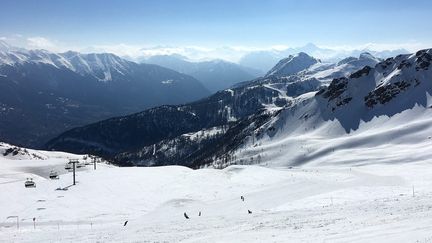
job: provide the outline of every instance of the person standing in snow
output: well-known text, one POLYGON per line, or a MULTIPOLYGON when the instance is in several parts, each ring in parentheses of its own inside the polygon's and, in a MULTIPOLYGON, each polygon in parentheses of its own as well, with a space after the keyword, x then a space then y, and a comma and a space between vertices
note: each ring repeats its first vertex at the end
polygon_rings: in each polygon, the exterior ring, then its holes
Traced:
POLYGON ((241 200, 244 201, 244 196, 241 196, 241 200))

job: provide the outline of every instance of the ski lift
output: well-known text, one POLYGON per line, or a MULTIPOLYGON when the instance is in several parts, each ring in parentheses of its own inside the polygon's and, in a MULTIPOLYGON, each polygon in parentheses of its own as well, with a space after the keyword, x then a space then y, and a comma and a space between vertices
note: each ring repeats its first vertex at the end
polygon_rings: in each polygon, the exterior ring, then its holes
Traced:
POLYGON ((59 176, 57 172, 53 170, 52 169, 49 175, 49 178, 52 179, 59 179, 59 176))
POLYGON ((76 167, 79 168, 85 167, 86 166, 85 163, 77 163, 76 167))
POLYGON ((72 165, 69 163, 68 162, 65 166, 65 170, 71 170, 72 169, 72 165))
POLYGON ((34 188, 36 187, 36 183, 34 182, 32 178, 27 178, 27 180, 25 182, 25 187, 28 188, 34 188))

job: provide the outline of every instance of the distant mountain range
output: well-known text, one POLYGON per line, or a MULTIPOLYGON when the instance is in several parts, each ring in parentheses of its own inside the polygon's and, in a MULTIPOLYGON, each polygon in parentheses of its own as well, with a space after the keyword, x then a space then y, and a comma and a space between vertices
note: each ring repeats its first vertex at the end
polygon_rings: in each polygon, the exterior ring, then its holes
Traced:
POLYGON ((159 65, 191 76, 201 81, 208 90, 214 92, 228 88, 239 82, 250 80, 260 76, 264 73, 260 71, 233 63, 221 60, 217 60, 197 62, 188 61, 186 57, 179 55, 156 55, 142 61, 146 63, 159 65))
POLYGON ((0 40, 0 140, 29 147, 34 147, 44 143, 49 139, 68 129, 111 117, 128 114, 159 105, 166 104, 176 104, 188 102, 207 96, 211 93, 196 78, 156 65, 134 63, 109 53, 95 54, 83 54, 76 52, 54 53, 43 50, 28 50, 12 47, 0 40))
POLYGON ((246 54, 239 60, 239 64, 248 67, 266 72, 276 65, 278 61, 291 55, 295 55, 297 53, 303 52, 322 60, 329 62, 336 62, 346 57, 353 56, 358 56, 362 53, 369 53, 378 58, 384 59, 395 56, 401 54, 407 54, 410 52, 404 49, 376 51, 370 50, 368 49, 347 51, 337 50, 326 48, 321 48, 311 43, 304 46, 296 48, 289 48, 281 50, 257 51, 251 52, 246 54))
POLYGON ((353 47, 346 49, 340 48, 324 47, 318 46, 312 43, 309 43, 303 46, 295 47, 278 46, 263 48, 252 48, 244 47, 238 48, 226 46, 215 48, 181 47, 171 46, 158 46, 150 48, 143 48, 138 50, 133 57, 128 57, 129 59, 141 62, 156 56, 154 62, 161 65, 190 75, 190 68, 182 70, 184 64, 177 65, 178 60, 168 60, 170 58, 180 59, 189 62, 196 63, 203 62, 200 60, 227 60, 239 66, 243 69, 255 76, 260 76, 266 73, 282 59, 287 58, 288 56, 303 52, 311 56, 324 62, 337 62, 347 57, 357 57, 362 53, 367 52, 378 58, 383 59, 396 56, 400 54, 409 54, 408 50, 402 48, 387 50, 378 50, 373 46, 355 49, 353 47), (161 56, 163 60, 158 60, 161 56))

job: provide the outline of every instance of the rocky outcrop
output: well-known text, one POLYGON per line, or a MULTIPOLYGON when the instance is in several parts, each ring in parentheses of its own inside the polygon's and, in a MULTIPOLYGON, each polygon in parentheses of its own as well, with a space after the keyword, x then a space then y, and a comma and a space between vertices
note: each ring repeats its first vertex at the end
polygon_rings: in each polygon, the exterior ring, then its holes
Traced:
POLYGON ((407 88, 411 86, 411 82, 401 81, 399 81, 394 83, 381 86, 378 87, 372 91, 365 97, 364 96, 365 105, 370 108, 373 108, 375 105, 388 103, 390 101, 403 91, 407 90, 407 88))

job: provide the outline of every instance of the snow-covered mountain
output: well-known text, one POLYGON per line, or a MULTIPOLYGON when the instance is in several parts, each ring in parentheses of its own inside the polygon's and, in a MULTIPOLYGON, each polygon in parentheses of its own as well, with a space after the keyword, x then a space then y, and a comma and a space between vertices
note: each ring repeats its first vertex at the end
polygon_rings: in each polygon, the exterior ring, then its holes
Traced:
POLYGON ((54 53, 44 50, 29 50, 12 47, 3 41, 0 41, 0 65, 10 65, 41 64, 50 65, 58 69, 66 69, 81 75, 91 76, 100 81, 112 81, 114 76, 124 76, 129 74, 135 63, 123 59, 113 54, 103 53, 82 54, 78 52, 71 51, 63 53, 54 53))
MULTIPOLYGON (((264 162, 277 166, 310 165, 349 164, 418 162, 428 160, 432 154, 426 149, 430 146, 432 130, 431 121, 432 113, 430 109, 432 102, 431 95, 432 85, 429 81, 432 77, 432 49, 419 51, 414 54, 402 55, 382 61, 374 67, 367 66, 349 76, 334 79, 328 87, 323 88, 318 92, 307 93, 298 97, 267 120, 266 124, 261 126, 251 126, 246 130, 242 144, 234 148, 231 158, 235 158, 232 163, 239 163, 246 161, 264 162), (417 152, 414 156, 412 152, 415 146, 417 152)), ((228 164, 224 157, 220 156, 219 163, 228 164)))
MULTIPOLYGON (((351 71, 363 68, 365 63, 375 64, 379 61, 368 54, 364 54, 357 58, 351 58, 336 64, 317 62, 296 73, 286 76, 271 75, 240 84, 230 89, 222 91, 199 101, 179 106, 162 106, 129 116, 115 118, 68 131, 47 144, 47 148, 82 153, 94 153, 111 157, 115 155, 120 163, 130 163, 142 165, 181 164, 195 167, 209 162, 214 154, 223 150, 215 145, 225 146, 223 140, 228 136, 240 138, 236 142, 242 142, 241 136, 243 129, 247 129, 251 122, 257 126, 262 125, 276 112, 296 101, 296 97, 308 92, 315 91, 329 84, 333 77, 348 77, 351 71)), ((300 54, 289 59, 294 63, 298 62, 297 58, 303 58, 300 54)))
POLYGON ((315 64, 320 62, 321 61, 314 58, 303 52, 301 52, 295 55, 291 55, 287 58, 281 60, 265 75, 268 76, 287 76, 295 74, 301 71, 306 69, 315 64))
POLYGON ((355 57, 361 54, 366 52, 370 53, 374 56, 383 59, 395 56, 401 54, 408 54, 409 52, 404 49, 389 50, 377 51, 371 50, 367 48, 363 49, 347 51, 345 50, 337 50, 326 48, 319 47, 311 43, 301 47, 283 49, 281 50, 264 50, 251 52, 246 54, 240 59, 239 64, 259 70, 266 71, 270 70, 280 60, 290 55, 295 55, 296 53, 303 52, 309 55, 319 59, 324 62, 337 62, 347 57, 351 56, 355 57))
POLYGON ((314 64, 297 73, 299 77, 302 77, 302 79, 310 79, 314 78, 319 80, 324 83, 329 84, 332 79, 336 78, 349 76, 352 73, 366 66, 374 67, 378 63, 382 60, 374 56, 369 53, 365 52, 360 54, 359 57, 348 57, 336 63, 322 62, 317 62, 314 64))
POLYGON ((72 127, 83 125, 114 116, 129 114, 151 107, 164 104, 176 104, 188 102, 207 96, 211 93, 197 80, 190 76, 156 65, 134 63, 109 53, 95 54, 83 54, 75 52, 53 53, 43 50, 28 50, 12 47, 3 42, 0 52, 0 87, 2 91, 0 98, 0 139, 7 142, 33 147, 44 143, 54 136, 72 127))
POLYGON ((239 82, 250 80, 258 77, 263 74, 259 71, 233 63, 221 60, 216 60, 196 62, 189 61, 186 57, 178 55, 162 55, 158 56, 153 56, 144 60, 145 63, 154 64, 162 66, 183 73, 187 74, 201 81, 207 89, 213 92, 226 89, 239 82))
POLYGON ((322 62, 304 53, 293 55, 280 61, 264 78, 255 80, 250 82, 243 83, 243 85, 251 85, 252 83, 256 85, 271 84, 274 88, 279 89, 286 90, 286 95, 293 97, 312 91, 318 90, 322 86, 327 86, 334 78, 347 77, 353 72, 359 70, 365 66, 374 66, 381 60, 373 56, 369 53, 363 53, 358 57, 348 57, 336 63, 326 62, 322 62), (284 69, 287 72, 284 74, 284 69))

